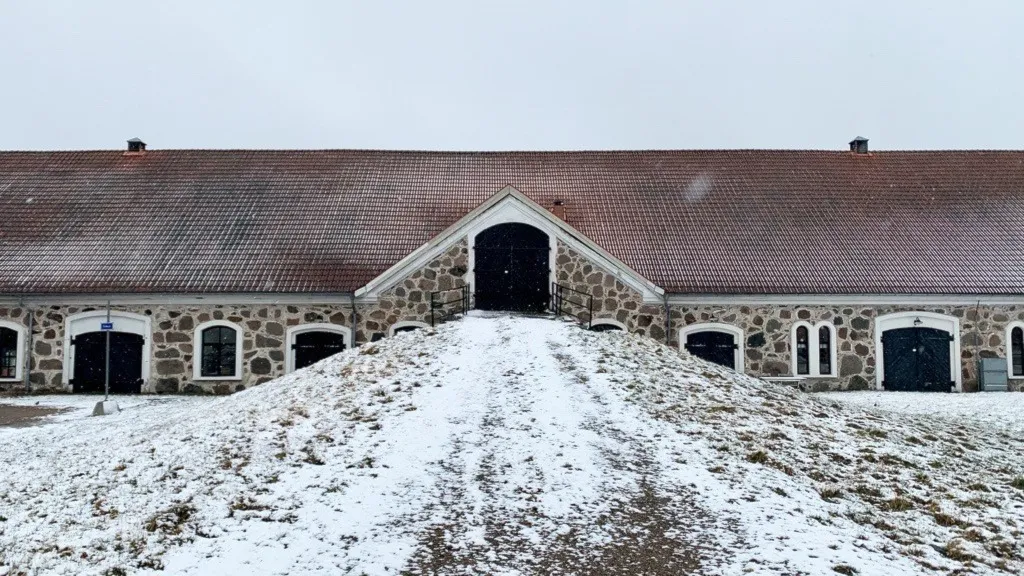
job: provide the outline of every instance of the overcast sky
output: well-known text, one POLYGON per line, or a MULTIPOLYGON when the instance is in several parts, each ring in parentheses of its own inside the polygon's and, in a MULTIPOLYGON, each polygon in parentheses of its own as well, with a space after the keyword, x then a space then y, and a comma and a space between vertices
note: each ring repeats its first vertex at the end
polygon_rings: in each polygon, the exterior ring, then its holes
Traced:
POLYGON ((140 136, 153 148, 380 148, 425 149, 843 148, 854 135, 869 136, 873 148, 1024 148, 1024 2, 900 1, 568 2, 304 2, 298 1, 36 2, 0 0, 1 149, 119 149, 129 137, 140 136))

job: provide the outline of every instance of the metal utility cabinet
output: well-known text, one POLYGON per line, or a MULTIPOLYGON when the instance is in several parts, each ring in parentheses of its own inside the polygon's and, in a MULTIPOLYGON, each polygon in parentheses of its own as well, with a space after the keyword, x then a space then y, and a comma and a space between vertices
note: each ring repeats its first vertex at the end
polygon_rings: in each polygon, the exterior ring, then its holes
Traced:
POLYGON ((1008 391, 1008 378, 1006 358, 981 358, 978 363, 979 386, 979 390, 987 392, 992 391, 1008 391))

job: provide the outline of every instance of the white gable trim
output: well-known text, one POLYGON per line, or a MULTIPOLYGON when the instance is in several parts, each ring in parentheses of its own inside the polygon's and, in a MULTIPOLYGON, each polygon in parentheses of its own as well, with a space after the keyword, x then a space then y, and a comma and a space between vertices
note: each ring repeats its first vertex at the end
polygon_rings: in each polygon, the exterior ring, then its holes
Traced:
POLYGON ((612 274, 625 284, 642 294, 645 302, 663 303, 664 290, 640 275, 566 223, 511 186, 507 186, 457 222, 431 240, 414 251, 355 293, 359 299, 372 299, 424 266, 431 260, 440 256, 456 242, 465 238, 470 249, 469 268, 464 279, 468 284, 473 285, 473 243, 477 234, 494 225, 513 222, 531 225, 547 233, 549 237, 551 250, 550 258, 551 280, 554 281, 557 240, 561 241, 601 268, 612 274))

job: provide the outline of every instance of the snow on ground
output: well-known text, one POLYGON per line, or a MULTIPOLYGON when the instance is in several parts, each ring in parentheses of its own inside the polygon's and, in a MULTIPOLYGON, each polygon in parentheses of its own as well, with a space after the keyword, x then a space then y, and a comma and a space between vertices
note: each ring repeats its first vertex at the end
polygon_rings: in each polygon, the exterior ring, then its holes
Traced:
POLYGON ((861 406, 892 413, 920 415, 944 419, 950 422, 960 422, 968 432, 976 425, 982 435, 989 427, 1017 433, 1024 433, 1024 393, 1000 392, 954 394, 923 394, 904 392, 859 391, 849 392, 822 393, 820 396, 847 404, 861 406))
POLYGON ((44 425, 0 431, 0 574, 425 574, 846 574, 1019 573, 1023 568, 1020 525, 1024 520, 1024 440, 1018 430, 984 418, 964 427, 965 403, 952 418, 935 418, 944 408, 911 415, 823 395, 808 395, 727 371, 638 336, 588 332, 563 322, 537 318, 469 318, 426 332, 407 333, 336 356, 304 370, 230 397, 151 399, 122 402, 123 413, 106 418, 84 417, 95 398, 62 400, 81 407, 44 425))

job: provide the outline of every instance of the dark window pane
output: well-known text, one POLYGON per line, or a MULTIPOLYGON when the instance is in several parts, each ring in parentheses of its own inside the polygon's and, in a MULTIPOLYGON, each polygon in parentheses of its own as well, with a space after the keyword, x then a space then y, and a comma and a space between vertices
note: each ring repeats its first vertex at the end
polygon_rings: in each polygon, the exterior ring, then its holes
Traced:
POLYGON ((1011 346, 1012 374, 1015 376, 1024 376, 1024 329, 1017 327, 1011 331, 1011 346))
POLYGON ((236 333, 234 329, 227 327, 212 327, 202 331, 201 375, 205 377, 218 377, 239 376, 235 373, 236 353, 236 333))
POLYGON ((17 334, 14 330, 6 328, 0 328, 0 378, 13 378, 16 376, 17 361, 17 334))
POLYGON ((826 326, 819 327, 818 336, 819 364, 819 373, 824 375, 831 374, 832 369, 831 364, 831 330, 826 326))
POLYGON ((798 375, 805 375, 809 374, 809 333, 806 326, 799 326, 796 332, 796 365, 798 375))

